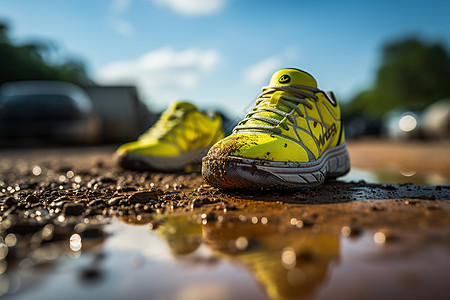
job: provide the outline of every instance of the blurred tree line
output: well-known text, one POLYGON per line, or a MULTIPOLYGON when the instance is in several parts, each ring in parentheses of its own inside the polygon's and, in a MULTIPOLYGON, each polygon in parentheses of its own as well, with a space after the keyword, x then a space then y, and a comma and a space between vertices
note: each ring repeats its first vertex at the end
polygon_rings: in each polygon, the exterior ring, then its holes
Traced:
POLYGON ((24 80, 61 80, 79 84, 91 82, 86 72, 85 65, 76 60, 70 59, 58 64, 49 62, 45 58, 50 50, 45 44, 30 43, 21 45, 17 45, 13 43, 9 36, 9 29, 8 24, 0 23, 0 84, 7 81, 24 80))
POLYGON ((382 48, 381 62, 376 74, 374 83, 368 88, 359 93, 343 106, 345 117, 364 114, 369 118, 378 119, 387 112, 395 108, 401 108, 411 110, 422 110, 431 103, 450 96, 450 57, 444 45, 440 43, 428 43, 416 37, 411 37, 388 43, 382 48))
MULTIPOLYGON (((363 115, 373 119, 379 119, 387 112, 397 107, 412 110, 421 110, 430 104, 445 97, 450 97, 450 56, 443 43, 428 43, 416 37, 411 37, 388 43, 382 48, 382 52, 380 65, 376 73, 374 82, 371 86, 355 95, 352 99, 343 105, 343 110, 346 117, 351 117, 357 115, 363 115)), ((22 80, 61 80, 79 84, 93 83, 87 74, 84 64, 79 61, 72 59, 66 60, 61 63, 52 63, 47 59, 50 49, 45 44, 31 43, 20 45, 14 44, 10 38, 8 25, 0 22, 0 84, 7 81, 22 80)))

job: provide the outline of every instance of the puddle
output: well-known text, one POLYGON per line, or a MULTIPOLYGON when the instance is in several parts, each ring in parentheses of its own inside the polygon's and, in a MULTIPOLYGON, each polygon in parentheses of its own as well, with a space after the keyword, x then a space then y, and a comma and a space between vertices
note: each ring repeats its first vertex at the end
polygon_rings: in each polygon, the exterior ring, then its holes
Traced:
POLYGON ((450 267, 450 251, 449 228, 444 211, 415 223, 408 222, 408 212, 397 221, 381 220, 364 225, 364 207, 358 207, 361 213, 351 216, 343 216, 341 211, 351 211, 351 207, 366 205, 366 201, 324 206, 315 211, 305 206, 292 206, 288 212, 283 208, 242 213, 182 214, 178 215, 126 217, 105 222, 89 221, 90 229, 66 236, 56 243, 44 243, 32 252, 21 255, 16 251, 16 260, 9 262, 8 270, 0 276, 0 291, 4 298, 33 299, 209 299, 447 299, 450 295, 447 278, 450 267))
POLYGON ((363 180, 369 183, 395 183, 399 184, 406 183, 428 185, 446 185, 450 184, 450 179, 448 176, 432 170, 425 172, 412 169, 394 171, 390 171, 385 169, 377 170, 369 170, 353 167, 349 173, 345 176, 338 179, 346 182, 363 180))
POLYGON ((139 173, 115 169, 110 160, 110 149, 99 161, 81 154, 61 164, 63 157, 45 151, 38 153, 43 160, 24 160, 25 152, 17 152, 17 160, 5 160, 0 185, 1 208, 0 231, 0 297, 6 299, 181 299, 185 300, 268 299, 449 299, 448 278, 450 268, 449 177, 444 173, 425 169, 394 171, 388 168, 370 171, 355 168, 340 181, 330 181, 320 188, 294 192, 267 192, 227 193, 204 186, 200 174, 165 174, 139 173), (393 183, 414 183, 414 185, 397 185, 393 183))

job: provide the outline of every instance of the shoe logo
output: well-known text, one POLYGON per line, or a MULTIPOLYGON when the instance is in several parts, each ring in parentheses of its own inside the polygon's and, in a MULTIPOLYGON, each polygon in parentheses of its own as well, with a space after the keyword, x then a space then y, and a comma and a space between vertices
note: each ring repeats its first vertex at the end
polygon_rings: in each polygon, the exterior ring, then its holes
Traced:
POLYGON ((284 74, 280 76, 278 80, 279 83, 284 84, 289 83, 291 80, 290 76, 285 74, 284 74))
POLYGON ((327 141, 334 135, 337 133, 337 127, 335 123, 334 123, 330 126, 331 127, 327 129, 324 134, 320 135, 318 141, 321 147, 323 147, 326 142, 327 141))

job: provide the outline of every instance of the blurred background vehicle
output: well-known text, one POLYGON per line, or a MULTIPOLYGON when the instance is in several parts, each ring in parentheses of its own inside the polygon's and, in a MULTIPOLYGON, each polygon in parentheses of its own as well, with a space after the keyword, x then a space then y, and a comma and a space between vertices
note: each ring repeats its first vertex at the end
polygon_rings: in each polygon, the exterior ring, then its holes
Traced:
MULTIPOLYGON (((275 17, 270 2, 258 5, 261 15, 242 13, 248 10, 254 13, 254 5, 243 6, 228 0, 200 1, 133 1, 111 0, 110 6, 92 2, 88 11, 76 1, 57 6, 46 2, 23 5, 18 1, 4 1, 0 18, 0 83, 29 80, 52 80, 69 82, 83 88, 91 99, 94 113, 100 118, 100 128, 97 143, 121 143, 134 140, 156 120, 158 112, 164 111, 170 102, 180 99, 193 100, 200 110, 213 109, 225 116, 225 132, 230 133, 233 125, 243 118, 253 104, 259 88, 267 83, 271 75, 280 68, 297 67, 318 75, 321 81, 318 87, 326 87, 335 93, 340 102, 344 118, 347 139, 380 138, 404 138, 449 139, 448 105, 434 103, 450 97, 450 31, 442 22, 449 5, 441 1, 422 3, 412 6, 405 0, 395 2, 395 6, 404 12, 403 21, 397 20, 394 10, 385 10, 382 4, 356 2, 343 5, 332 2, 323 5, 325 25, 312 37, 313 42, 304 44, 300 38, 288 43, 283 35, 271 35, 274 39, 270 45, 260 46, 261 37, 274 30, 260 16, 269 16, 274 23, 282 23, 291 28, 300 28, 306 36, 312 32, 305 24, 313 24, 316 4, 305 5, 297 1, 289 1, 275 17), (60 21, 58 25, 49 27, 33 12, 39 9, 50 21, 56 16, 63 18, 68 14, 82 23, 60 21), (147 31, 168 18, 173 26, 163 26, 149 40, 147 31), (300 9, 312 12, 307 19, 289 18, 300 9), (347 21, 336 27, 336 11, 348 16, 347 21), (202 29, 210 27, 213 14, 217 18, 214 31, 202 29), (331 52, 326 41, 339 37, 331 52), (206 10, 205 2, 216 3, 215 9, 206 10), (380 16, 391 21, 379 26, 380 16), (423 23, 423 15, 429 15, 432 21, 423 23), (106 23, 98 15, 105 15, 111 22, 106 23), (234 23, 239 32, 229 26, 231 18, 234 23), (230 45, 240 44, 230 52, 230 45), (415 128, 409 130, 407 125, 415 124, 415 128), (413 112, 410 116, 402 115, 413 112)), ((9 135, 14 134, 11 129, 1 129, 9 135)))
POLYGON ((101 127, 100 120, 94 109, 92 101, 88 94, 80 87, 70 83, 59 81, 18 81, 5 83, 0 88, 0 137, 10 139, 36 139, 61 142, 90 144, 99 141, 101 127))
POLYGON ((393 109, 384 115, 382 123, 382 127, 381 134, 389 139, 398 140, 423 139, 430 140, 445 140, 450 138, 450 99, 446 98, 435 102, 429 105, 422 110, 414 111, 399 108, 393 109))
POLYGON ((344 124, 345 136, 347 140, 355 139, 363 137, 371 136, 371 137, 375 136, 379 136, 381 133, 381 123, 379 119, 368 114, 363 112, 358 113, 354 114, 348 116, 344 114, 344 124))
POLYGON ((424 110, 423 115, 423 128, 424 134, 427 138, 434 139, 450 139, 450 98, 445 98, 430 105, 424 110))
POLYGON ((154 123, 158 119, 158 114, 149 110, 146 104, 142 102, 138 94, 136 86, 118 86, 81 85, 92 99, 93 106, 95 113, 100 117, 101 126, 99 142, 106 143, 120 143, 134 140, 154 123))
POLYGON ((87 85, 79 86, 71 83, 60 81, 37 81, 18 81, 5 83, 0 86, 0 138, 7 140, 18 140, 36 143, 45 142, 80 144, 109 143, 119 143, 133 140, 155 122, 158 115, 150 111, 140 99, 135 86, 109 86, 87 85))

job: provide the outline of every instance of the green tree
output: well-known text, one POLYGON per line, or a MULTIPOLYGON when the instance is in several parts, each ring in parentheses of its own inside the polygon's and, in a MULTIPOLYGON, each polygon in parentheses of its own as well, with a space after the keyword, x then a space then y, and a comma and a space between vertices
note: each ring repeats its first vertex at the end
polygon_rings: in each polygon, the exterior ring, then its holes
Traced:
POLYGON ((81 62, 74 60, 67 60, 59 64, 50 63, 43 57, 48 57, 49 48, 42 44, 33 43, 21 45, 15 45, 8 36, 8 25, 0 23, 0 83, 18 80, 61 80, 79 84, 91 82, 87 74, 84 66, 81 62))
POLYGON ((432 103, 445 97, 450 96, 450 57, 445 47, 439 43, 428 43, 416 38, 408 38, 387 44, 383 47, 381 63, 376 74, 376 78, 373 86, 355 96, 346 108, 350 114, 355 113, 363 113, 378 117, 390 110, 397 107, 401 107, 413 110, 420 110, 432 103))

